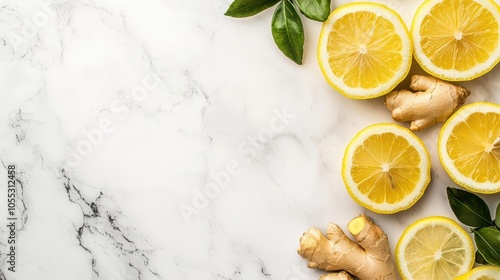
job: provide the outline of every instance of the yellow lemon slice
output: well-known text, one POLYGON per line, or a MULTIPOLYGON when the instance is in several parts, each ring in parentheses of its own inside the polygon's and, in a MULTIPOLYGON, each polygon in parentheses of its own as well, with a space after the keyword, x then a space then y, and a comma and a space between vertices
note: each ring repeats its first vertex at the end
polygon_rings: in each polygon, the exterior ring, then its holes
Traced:
POLYGON ((425 71, 441 79, 452 81, 460 81, 471 80, 484 74, 493 68, 500 60, 500 28, 499 24, 500 18, 500 6, 491 0, 426 0, 418 9, 414 17, 411 30, 411 34, 414 45, 414 56, 425 71))
POLYGON ((478 102, 463 107, 451 116, 444 125, 441 130, 438 141, 438 148, 439 158, 443 166, 452 179, 458 184, 471 191, 481 193, 495 193, 500 192, 500 106, 492 103, 478 102))
POLYGON ((409 130, 396 124, 376 124, 368 127, 357 134, 348 145, 345 151, 342 167, 342 176, 346 187, 350 195, 356 202, 370 210, 378 213, 389 214, 408 209, 421 197, 430 181, 430 156, 422 141, 409 130))
POLYGON ((403 280, 431 280, 429 279, 449 280, 468 271, 472 268, 474 261, 474 249, 472 241, 468 233, 463 229, 454 221, 448 218, 436 216, 421 219, 409 226, 404 232, 400 238, 396 246, 396 263, 401 276, 403 280))
POLYGON ((480 267, 474 268, 474 269, 465 274, 454 279, 455 280, 496 280, 500 279, 500 269, 499 267, 491 266, 482 266, 480 267))
POLYGON ((409 37, 409 33, 401 18, 396 12, 381 4, 358 2, 343 5, 333 11, 323 25, 320 35, 317 52, 319 65, 326 80, 332 87, 346 96, 355 99, 365 99, 372 98, 386 94, 405 78, 410 69, 412 59, 412 44, 409 37))

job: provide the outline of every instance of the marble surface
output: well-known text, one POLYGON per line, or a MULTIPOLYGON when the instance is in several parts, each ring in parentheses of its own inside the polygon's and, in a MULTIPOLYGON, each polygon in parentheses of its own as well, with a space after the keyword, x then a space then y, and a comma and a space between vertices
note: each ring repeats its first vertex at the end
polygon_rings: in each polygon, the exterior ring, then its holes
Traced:
MULTIPOLYGON (((422 199, 410 210, 389 216, 374 214, 357 205, 346 192, 340 174, 344 148, 357 131, 373 123, 393 122, 381 98, 364 101, 347 99, 329 87, 323 79, 315 58, 316 41, 322 24, 305 19, 306 38, 304 66, 297 66, 283 56, 273 43, 270 31, 271 9, 250 19, 235 19, 222 16, 232 0, 146 0, 142 1, 88 0, 0 0, 0 162, 1 202, 0 215, 0 279, 36 280, 126 280, 187 279, 280 280, 317 279, 321 272, 310 270, 296 252, 299 237, 311 225, 325 229, 327 222, 333 221, 344 227, 351 218, 365 212, 387 231, 393 249, 403 229, 418 218, 433 215, 453 216, 447 204, 445 187, 454 184, 438 162, 436 146, 440 124, 418 134, 424 141, 432 156, 432 181, 422 199), (7 175, 8 165, 15 165, 17 173, 16 239, 16 273, 8 270, 7 175)), ((462 83, 473 92, 467 103, 478 101, 500 102, 500 67, 475 81, 462 83)), ((397 10, 408 25, 420 1, 378 0, 397 10)), ((484 196, 491 205, 500 199, 498 195, 484 196)), ((422 73, 415 62, 411 73, 422 73)), ((333 0, 332 7, 349 2, 333 0)))

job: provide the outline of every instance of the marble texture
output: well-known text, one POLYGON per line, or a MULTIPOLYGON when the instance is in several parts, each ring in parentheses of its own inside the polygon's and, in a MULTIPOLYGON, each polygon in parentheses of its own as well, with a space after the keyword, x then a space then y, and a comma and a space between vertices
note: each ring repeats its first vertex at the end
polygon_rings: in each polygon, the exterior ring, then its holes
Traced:
MULTIPOLYGON (((297 66, 283 56, 273 43, 270 31, 271 9, 250 19, 235 19, 222 16, 232 0, 146 0, 142 1, 86 0, 0 0, 0 162, 2 195, 6 194, 7 166, 15 163, 17 172, 17 261, 15 274, 7 269, 8 236, 6 199, 0 199, 0 279, 36 280, 137 280, 176 279, 289 280, 317 279, 321 272, 310 270, 296 252, 299 237, 311 225, 325 229, 327 222, 333 221, 343 226, 357 214, 366 213, 387 231, 393 249, 403 229, 416 219, 431 215, 454 216, 447 204, 445 187, 454 184, 438 162, 436 147, 440 124, 418 134, 432 155, 432 181, 422 199, 410 210, 389 216, 374 214, 357 205, 346 192, 340 174, 344 148, 357 131, 373 123, 393 122, 381 98, 364 101, 347 99, 330 88, 323 79, 315 58, 316 41, 322 24, 305 19, 306 38, 304 66, 297 66)), ((462 83, 473 92, 467 103, 478 101, 500 102, 500 68, 474 81, 462 83)), ((397 10, 408 25, 420 1, 378 0, 397 10)), ((498 195, 484 196, 491 205, 500 199, 498 195)), ((411 73, 423 73, 415 62, 411 73)), ((332 0, 333 7, 349 2, 332 0)))

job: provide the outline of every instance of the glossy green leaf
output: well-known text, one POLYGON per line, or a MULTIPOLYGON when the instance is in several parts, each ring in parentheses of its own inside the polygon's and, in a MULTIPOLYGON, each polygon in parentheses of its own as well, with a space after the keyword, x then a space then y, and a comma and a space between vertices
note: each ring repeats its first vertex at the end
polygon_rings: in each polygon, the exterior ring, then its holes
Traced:
POLYGON ((479 264, 483 264, 484 265, 488 264, 488 263, 484 258, 479 251, 476 251, 475 256, 475 263, 479 264))
POLYGON ((497 207, 496 212, 495 223, 498 229, 499 228, 500 230, 500 202, 499 205, 497 207))
POLYGON ((304 31, 301 19, 294 6, 290 0, 283 0, 277 7, 274 13, 272 21, 272 33, 274 41, 280 50, 289 58, 298 64, 302 64, 304 41, 304 31))
POLYGON ((279 0, 235 0, 230 6, 224 15, 233 17, 240 18, 252 16, 261 12, 268 8, 269 8, 281 1, 279 0))
POLYGON ((474 230, 474 239, 476 243, 477 248, 480 253, 488 263, 495 265, 500 266, 500 230, 491 227, 479 228, 481 229, 474 230))
POLYGON ((308 18, 314 20, 323 22, 327 19, 331 11, 331 0, 296 0, 297 3, 302 14, 303 14, 308 18))
POLYGON ((493 225, 489 208, 485 201, 478 196, 472 193, 459 189, 448 187, 447 190, 448 200, 451 208, 455 214, 458 220, 464 224, 473 227, 487 227, 493 225))

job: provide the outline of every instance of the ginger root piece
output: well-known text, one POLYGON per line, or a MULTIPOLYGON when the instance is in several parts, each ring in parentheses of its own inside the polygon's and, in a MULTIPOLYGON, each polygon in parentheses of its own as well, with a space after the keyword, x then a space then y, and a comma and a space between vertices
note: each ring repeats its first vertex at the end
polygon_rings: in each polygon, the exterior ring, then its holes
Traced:
POLYGON ((342 272, 326 274, 321 276, 320 279, 321 280, 355 280, 347 272, 343 271, 340 271, 342 272))
POLYGON ((300 238, 300 246, 298 250, 298 254, 308 261, 308 268, 314 268, 335 272, 323 276, 319 279, 325 280, 344 279, 353 279, 345 271, 361 280, 396 280, 396 272, 394 264, 391 257, 389 244, 387 236, 383 231, 368 218, 364 215, 360 215, 351 221, 348 225, 348 230, 353 236, 357 243, 348 238, 337 224, 329 223, 326 236, 321 233, 317 228, 311 228, 300 238))
POLYGON ((400 122, 411 121, 411 125, 410 129, 414 131, 420 131, 430 126, 439 122, 445 122, 459 106, 463 105, 470 93, 470 91, 465 88, 458 86, 449 83, 430 76, 413 75, 411 79, 410 87, 414 92, 406 90, 393 91, 386 95, 385 100, 385 107, 391 111, 394 120, 400 122))

